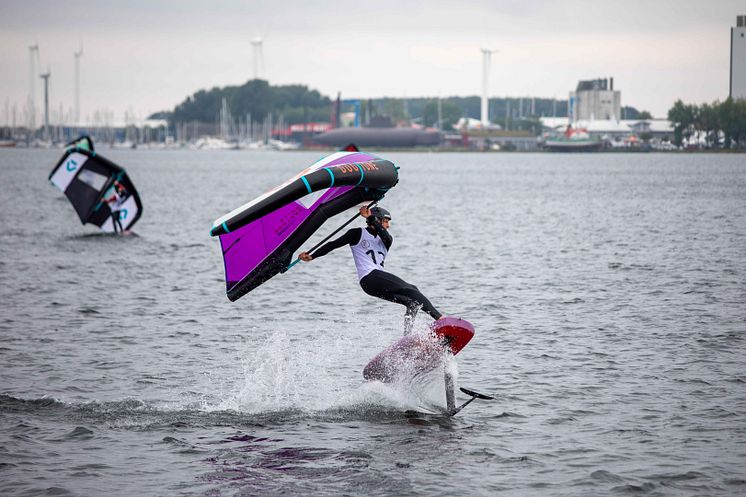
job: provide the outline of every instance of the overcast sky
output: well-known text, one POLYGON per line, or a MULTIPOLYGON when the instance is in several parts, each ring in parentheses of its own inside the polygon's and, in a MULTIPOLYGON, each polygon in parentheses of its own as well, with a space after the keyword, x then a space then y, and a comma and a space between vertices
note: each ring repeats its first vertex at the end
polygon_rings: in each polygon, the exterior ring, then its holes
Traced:
MULTIPOLYGON (((0 0, 0 122, 6 122, 6 105, 21 112, 30 89, 29 46, 38 43, 42 70, 51 70, 51 108, 69 111, 74 107, 74 53, 82 43, 81 74, 81 113, 83 118, 105 108, 121 120, 127 109, 142 117, 159 110, 169 110, 199 89, 241 84, 254 77, 253 38, 262 37, 264 63, 259 75, 273 84, 304 84, 330 97, 341 91, 343 98, 468 96, 481 94, 482 66, 480 47, 500 50, 492 59, 489 93, 492 97, 527 96, 565 98, 581 78, 612 77, 624 104, 664 117, 676 98, 692 103, 710 102, 728 97, 730 30, 739 14, 746 14, 744 0, 571 0, 567 1, 529 0, 381 0, 362 2, 347 1, 131 0, 0 0)), ((42 103, 42 81, 36 81, 37 107, 42 103)))

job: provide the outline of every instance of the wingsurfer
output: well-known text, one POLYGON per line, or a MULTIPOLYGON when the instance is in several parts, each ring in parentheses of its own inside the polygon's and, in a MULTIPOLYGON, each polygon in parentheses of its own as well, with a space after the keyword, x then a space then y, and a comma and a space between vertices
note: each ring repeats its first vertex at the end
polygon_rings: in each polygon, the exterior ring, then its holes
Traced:
POLYGON ((104 199, 104 202, 109 205, 113 225, 115 233, 123 234, 127 234, 123 229, 121 221, 121 213, 122 207, 127 197, 127 191, 123 184, 114 179, 112 195, 109 197, 104 199))
POLYGON ((369 295, 406 306, 404 325, 404 335, 411 332, 417 312, 422 309, 437 321, 443 316, 420 291, 417 287, 384 270, 384 262, 393 241, 388 229, 390 225, 391 215, 388 210, 378 207, 360 207, 360 213, 366 220, 366 228, 352 228, 340 237, 323 245, 311 255, 307 251, 298 255, 301 260, 307 262, 325 255, 331 251, 345 245, 350 245, 361 288, 369 295))

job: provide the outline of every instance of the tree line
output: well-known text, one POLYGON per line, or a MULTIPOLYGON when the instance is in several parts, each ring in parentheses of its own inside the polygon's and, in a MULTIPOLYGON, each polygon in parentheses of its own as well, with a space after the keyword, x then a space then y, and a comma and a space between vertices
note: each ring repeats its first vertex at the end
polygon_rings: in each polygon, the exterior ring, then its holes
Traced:
POLYGON ((266 80, 254 79, 240 86, 215 87, 209 90, 199 90, 176 106, 173 111, 157 113, 150 117, 168 119, 171 123, 186 122, 214 123, 220 113, 224 98, 233 117, 245 120, 249 114, 253 122, 260 122, 271 115, 275 117, 282 115, 285 122, 289 124, 318 121, 328 121, 330 117, 330 99, 303 85, 270 86, 266 80))
MULTIPOLYGON (((332 118, 332 99, 304 85, 271 86, 266 80, 253 79, 240 86, 215 87, 208 90, 200 90, 188 97, 171 111, 166 111, 153 114, 150 118, 167 119, 171 123, 215 123, 219 116, 224 98, 233 118, 243 121, 262 122, 270 115, 275 123, 280 119, 287 124, 297 124, 307 122, 329 122, 332 118)), ((394 123, 405 121, 414 122, 430 127, 440 125, 442 129, 449 130, 462 117, 480 119, 481 99, 477 96, 452 96, 439 99, 430 97, 360 99, 360 121, 364 125, 377 116, 384 116, 394 123)), ((495 97, 488 100, 489 120, 511 130, 530 130, 537 133, 542 129, 537 118, 544 116, 567 117, 567 100, 544 98, 495 97)), ((623 107, 623 116, 628 119, 644 118, 646 113, 631 107, 623 107)), ((341 112, 351 111, 354 106, 343 101, 341 112)))
POLYGON ((707 147, 746 148, 746 99, 735 99, 729 98, 722 102, 716 101, 711 104, 705 103, 701 105, 683 103, 681 100, 677 100, 668 112, 668 120, 674 124, 674 144, 681 147, 685 141, 689 142, 693 136, 698 135, 703 136, 707 147))

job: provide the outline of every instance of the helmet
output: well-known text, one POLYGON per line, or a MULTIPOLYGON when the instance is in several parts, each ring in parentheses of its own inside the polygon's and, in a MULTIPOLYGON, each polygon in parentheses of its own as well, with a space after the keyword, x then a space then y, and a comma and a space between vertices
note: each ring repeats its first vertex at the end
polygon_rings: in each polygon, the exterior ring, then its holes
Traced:
POLYGON ((385 219, 391 220, 392 219, 391 215, 389 211, 380 207, 374 207, 370 209, 371 215, 366 219, 370 224, 374 219, 378 219, 379 221, 385 219))

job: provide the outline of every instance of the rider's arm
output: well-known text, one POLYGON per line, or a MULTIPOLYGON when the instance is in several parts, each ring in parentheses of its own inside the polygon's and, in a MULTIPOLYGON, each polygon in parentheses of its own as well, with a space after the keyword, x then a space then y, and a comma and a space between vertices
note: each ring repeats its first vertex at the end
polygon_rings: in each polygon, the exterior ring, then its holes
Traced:
POLYGON ((392 244, 393 239, 389 232, 385 229, 377 219, 374 219, 372 223, 373 228, 375 229, 378 235, 385 244, 387 250, 389 250, 392 244))
POLYGON ((362 228, 354 228, 349 230, 342 236, 323 245, 312 254, 313 259, 321 257, 333 250, 341 247, 345 245, 354 245, 358 243, 362 235, 362 228))

